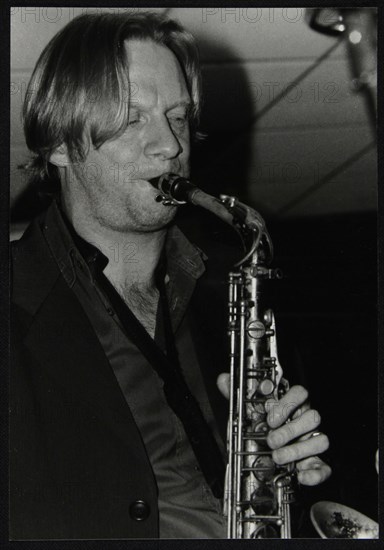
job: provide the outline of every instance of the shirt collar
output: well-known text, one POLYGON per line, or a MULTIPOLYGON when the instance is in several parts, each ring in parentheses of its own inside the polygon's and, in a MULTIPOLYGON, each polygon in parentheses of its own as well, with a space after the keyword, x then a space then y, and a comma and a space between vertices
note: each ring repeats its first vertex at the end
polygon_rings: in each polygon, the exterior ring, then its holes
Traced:
POLYGON ((195 279, 197 279, 204 273, 205 269, 204 261, 207 261, 207 256, 197 247, 189 241, 177 226, 171 226, 168 232, 166 244, 166 252, 168 263, 174 263, 179 267, 187 274, 191 275, 195 279))
MULTIPOLYGON (((46 213, 42 228, 49 247, 63 275, 70 287, 72 287, 76 279, 78 269, 84 270, 92 281, 97 271, 103 271, 108 263, 108 258, 95 246, 78 235, 60 207, 60 201, 57 197, 52 202, 46 213)), ((200 249, 192 244, 188 240, 177 226, 171 226, 168 231, 165 248, 168 264, 177 266, 194 279, 198 279, 205 270, 204 261, 208 258, 200 249)))
POLYGON ((72 238, 74 244, 89 268, 93 277, 98 272, 102 272, 108 264, 109 262, 108 258, 94 245, 84 239, 77 233, 65 214, 60 208, 61 216, 69 233, 72 238))

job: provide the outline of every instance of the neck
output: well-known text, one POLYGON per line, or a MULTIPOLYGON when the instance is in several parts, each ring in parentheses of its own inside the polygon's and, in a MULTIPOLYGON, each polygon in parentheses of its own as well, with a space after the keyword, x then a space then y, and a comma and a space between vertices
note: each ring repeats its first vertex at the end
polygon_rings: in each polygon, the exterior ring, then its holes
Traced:
POLYGON ((163 229, 155 232, 145 233, 119 233, 116 235, 100 235, 98 239, 94 237, 94 241, 96 245, 108 258, 109 262, 104 271, 105 275, 118 287, 129 287, 134 284, 138 284, 149 289, 155 287, 155 271, 160 259, 164 244, 167 230, 163 229))
POLYGON ((116 288, 126 288, 137 285, 151 289, 155 288, 155 271, 158 264, 165 241, 167 230, 166 228, 151 232, 138 232, 132 231, 120 232, 101 226, 96 221, 73 216, 65 209, 66 214, 78 235, 98 248, 109 260, 104 273, 116 288))

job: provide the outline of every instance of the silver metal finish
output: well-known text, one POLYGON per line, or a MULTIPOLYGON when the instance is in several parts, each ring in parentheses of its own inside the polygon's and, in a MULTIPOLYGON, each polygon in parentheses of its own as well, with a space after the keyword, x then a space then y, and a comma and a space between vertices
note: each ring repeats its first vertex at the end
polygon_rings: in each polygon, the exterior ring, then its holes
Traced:
POLYGON ((264 405, 267 399, 280 397, 288 388, 288 383, 284 380, 276 349, 276 331, 273 313, 270 309, 263 310, 261 287, 264 279, 272 275, 270 271, 265 269, 260 262, 258 254, 255 250, 247 263, 241 266, 238 272, 229 274, 229 311, 230 363, 230 414, 228 426, 228 468, 226 482, 226 494, 227 534, 228 538, 291 538, 289 505, 292 500, 292 466, 281 468, 276 466, 271 457, 271 451, 266 442, 269 430, 266 420, 266 413, 264 405))
POLYGON ((273 256, 272 243, 264 222, 260 214, 234 197, 222 196, 218 199, 207 194, 185 179, 173 174, 165 174, 157 181, 151 182, 161 190, 164 204, 170 204, 171 200, 186 201, 209 210, 234 227, 242 238, 246 252, 244 257, 229 275, 228 309, 229 313, 228 328, 230 343, 230 379, 229 416, 227 440, 228 462, 226 476, 224 502, 224 512, 227 518, 227 536, 231 539, 276 538, 291 539, 290 504, 293 499, 292 479, 293 475, 293 464, 281 468, 272 461, 272 453, 266 442, 269 431, 266 416, 265 404, 268 399, 277 399, 288 390, 288 383, 283 377, 283 372, 277 356, 276 330, 273 312, 264 306, 263 282, 268 279, 281 277, 280 271, 268 268, 273 256))

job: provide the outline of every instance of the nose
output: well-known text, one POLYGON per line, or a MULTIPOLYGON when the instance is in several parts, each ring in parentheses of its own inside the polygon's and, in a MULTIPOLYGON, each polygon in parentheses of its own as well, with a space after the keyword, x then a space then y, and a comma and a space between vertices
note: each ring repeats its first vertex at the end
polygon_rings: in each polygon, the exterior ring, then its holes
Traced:
POLYGON ((163 160, 171 159, 177 157, 183 150, 181 145, 174 132, 173 132, 168 120, 164 118, 153 123, 149 129, 149 134, 147 143, 145 149, 146 154, 156 156, 163 160))

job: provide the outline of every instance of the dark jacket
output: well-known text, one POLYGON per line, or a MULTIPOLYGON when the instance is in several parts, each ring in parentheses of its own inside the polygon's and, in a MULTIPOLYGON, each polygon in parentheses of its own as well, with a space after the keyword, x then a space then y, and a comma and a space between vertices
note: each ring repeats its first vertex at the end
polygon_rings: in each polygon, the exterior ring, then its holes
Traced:
MULTIPOLYGON (((79 539, 158 538, 157 484, 139 432, 116 379, 90 323, 76 297, 67 285, 44 239, 40 219, 33 222, 24 235, 13 247, 11 331, 12 347, 10 381, 10 539, 79 539)), ((205 365, 205 383, 212 399, 211 404, 223 435, 226 422, 226 403, 215 387, 216 375, 225 369, 218 353, 224 351, 221 342, 214 343, 215 333, 224 341, 226 332, 217 332, 206 325, 207 299, 215 306, 216 297, 207 272, 191 306, 195 316, 194 336, 200 357, 205 365), (207 340, 214 354, 209 355, 207 340)), ((223 314, 217 317, 224 322, 223 314)))

